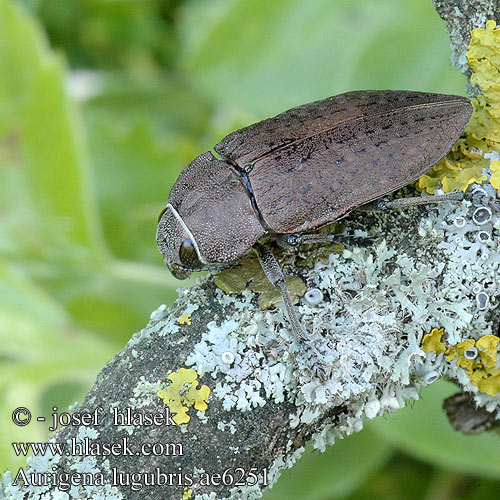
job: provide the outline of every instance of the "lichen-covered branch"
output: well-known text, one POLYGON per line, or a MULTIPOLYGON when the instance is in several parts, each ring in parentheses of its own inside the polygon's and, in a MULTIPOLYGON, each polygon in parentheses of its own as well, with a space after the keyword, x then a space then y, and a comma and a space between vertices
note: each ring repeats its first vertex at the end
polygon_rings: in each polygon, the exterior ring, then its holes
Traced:
MULTIPOLYGON (((500 401, 498 384, 490 381, 489 394, 480 391, 474 375, 485 369, 477 355, 476 365, 466 366, 464 352, 448 360, 438 346, 493 334, 498 330, 497 311, 500 286, 498 239, 500 217, 490 184, 466 202, 414 208, 382 214, 354 213, 343 221, 351 235, 375 238, 373 247, 348 246, 314 265, 312 269, 290 264, 308 256, 306 249, 281 257, 315 294, 300 299, 297 305, 301 320, 331 369, 331 377, 325 384, 311 376, 307 355, 291 352, 286 321, 280 308, 263 311, 257 303, 257 295, 248 288, 242 294, 228 295, 213 284, 213 276, 203 276, 193 288, 181 291, 178 301, 168 310, 163 307, 154 312, 148 326, 133 336, 126 347, 104 368, 76 415, 98 415, 98 425, 69 426, 56 434, 50 442, 66 444, 71 456, 60 453, 30 460, 24 474, 53 472, 64 486, 68 474, 98 478, 94 486, 72 486, 62 498, 156 499, 159 482, 163 499, 258 498, 265 482, 272 484, 284 467, 290 467, 310 440, 320 450, 340 436, 361 430, 364 420, 396 410, 417 397, 419 389, 442 376, 455 380, 482 405, 494 409, 500 401), (445 328, 441 338, 427 337, 427 356, 421 348, 422 337, 436 328, 445 328), (143 417, 144 413, 157 420, 155 425, 143 417), (180 416, 177 427, 170 410, 180 416), (109 453, 114 443, 116 455, 109 453)), ((20 480, 18 486, 6 486, 5 497, 39 499, 47 491, 58 491, 53 486, 23 488, 20 480)))
MULTIPOLYGON (((476 28, 484 28, 487 20, 493 20, 500 24, 500 0, 432 0, 433 5, 440 16, 446 23, 447 30, 450 36, 452 52, 451 63, 463 73, 470 77, 471 71, 467 63, 466 53, 471 37, 472 30, 476 28)), ((475 91, 476 95, 478 91, 476 87, 475 91)))

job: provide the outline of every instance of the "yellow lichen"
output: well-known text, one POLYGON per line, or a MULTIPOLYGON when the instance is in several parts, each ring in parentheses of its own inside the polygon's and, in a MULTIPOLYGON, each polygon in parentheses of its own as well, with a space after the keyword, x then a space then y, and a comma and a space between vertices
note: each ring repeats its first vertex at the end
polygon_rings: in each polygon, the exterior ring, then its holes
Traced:
POLYGON ((466 351, 474 347, 475 343, 475 339, 466 339, 466 340, 459 343, 456 346, 459 356, 463 356, 465 352, 466 351))
POLYGON ((421 346, 422 350, 426 353, 431 351, 440 352, 445 352, 446 348, 446 344, 440 340, 444 333, 444 328, 439 329, 433 328, 429 334, 424 335, 421 346))
MULTIPOLYGON (((488 167, 489 162, 483 158, 484 153, 500 148, 500 29, 496 29, 496 23, 490 20, 486 24, 486 29, 478 28, 472 31, 470 44, 466 55, 470 66, 473 71, 470 82, 479 86, 482 94, 472 100, 474 110, 470 121, 462 137, 443 160, 417 182, 417 188, 428 192, 432 194, 435 189, 441 188, 446 192, 456 191, 460 190, 465 191, 470 184, 475 183, 480 184, 488 179, 482 173, 483 168, 488 167)), ((495 188, 499 190, 500 182, 500 173, 496 172, 492 177, 490 181, 495 188)), ((500 169, 500 165, 495 167, 500 169)))
POLYGON ((500 145, 500 29, 496 29, 496 22, 490 19, 486 24, 486 29, 478 28, 473 30, 467 54, 468 63, 472 70, 471 83, 478 85, 482 93, 475 101, 475 109, 471 125, 471 132, 477 139, 484 139, 495 147, 500 145))
POLYGON ((458 352, 457 347, 456 345, 452 346, 448 346, 445 352, 446 353, 445 358, 448 360, 446 361, 451 361, 455 359, 459 356, 458 352))
POLYGON ((430 171, 418 179, 417 188, 420 190, 426 189, 429 193, 433 194, 435 189, 442 188, 444 192, 465 191, 470 184, 475 183, 480 184, 488 178, 482 174, 483 168, 488 167, 489 162, 486 160, 475 159, 464 157, 464 144, 459 142, 449 154, 437 165, 430 171))
POLYGON ((493 173, 490 180, 491 185, 496 189, 500 191, 500 161, 497 159, 490 164, 490 168, 492 169, 493 173))
POLYGON ((196 410, 203 411, 207 410, 207 402, 210 392, 209 386, 204 385, 200 388, 197 387, 199 383, 197 379, 198 375, 194 370, 190 369, 180 368, 178 372, 171 372, 168 376, 172 383, 164 390, 157 391, 157 394, 175 415, 173 418, 174 422, 178 425, 189 422, 190 418, 188 412, 190 407, 194 406, 196 410))
POLYGON ((483 368, 479 368, 475 370, 474 370, 472 374, 469 377, 472 383, 477 386, 480 384, 482 379, 487 377, 488 375, 484 369, 483 368))
POLYGON ((191 314, 182 314, 177 320, 179 324, 184 324, 191 325, 191 314))
POLYGON ((491 396, 496 396, 500 391, 500 370, 494 370, 495 373, 491 373, 485 378, 481 379, 477 385, 480 391, 487 394, 491 396))
POLYGON ((496 367, 497 361, 498 344, 500 339, 494 335, 487 335, 482 337, 477 341, 476 346, 479 352, 481 359, 482 364, 487 368, 492 369, 496 367))
POLYGON ((456 345, 456 352, 459 357, 457 362, 457 366, 464 368, 468 376, 471 377, 473 373, 473 370, 479 367, 478 361, 475 359, 469 359, 465 356, 465 352, 473 348, 475 343, 475 339, 468 339, 456 345))
POLYGON ((182 500, 187 500, 191 499, 193 494, 193 490, 186 487, 184 489, 183 497, 182 495, 182 500))
POLYGON ((476 341, 473 339, 467 339, 453 346, 447 345, 440 340, 445 330, 433 328, 431 332, 423 337, 421 346, 423 351, 427 353, 432 351, 437 353, 444 352, 446 360, 450 362, 458 358, 457 362, 457 366, 463 368, 466 374, 474 385, 478 387, 479 391, 492 396, 496 396, 500 391, 500 368, 496 368, 497 362, 498 346, 500 338, 494 335, 485 335, 476 341), (469 351, 475 347, 478 351, 478 355, 473 360, 465 356, 466 351, 469 351))

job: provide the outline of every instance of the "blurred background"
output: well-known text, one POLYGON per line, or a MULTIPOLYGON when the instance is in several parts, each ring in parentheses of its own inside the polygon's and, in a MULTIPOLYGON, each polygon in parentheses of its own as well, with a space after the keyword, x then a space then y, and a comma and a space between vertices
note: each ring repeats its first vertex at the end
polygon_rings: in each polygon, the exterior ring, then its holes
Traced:
MULTIPOLYGON (((171 304, 181 283, 174 280, 163 265, 155 243, 156 220, 180 171, 192 158, 209 149, 230 131, 300 104, 355 89, 408 89, 464 94, 465 78, 449 65, 449 43, 445 28, 429 1, 415 0, 214 0, 0 0, 0 472, 23 465, 26 459, 15 457, 10 442, 47 439, 46 426, 35 422, 24 428, 11 424, 11 411, 20 405, 29 408, 34 416, 50 414, 54 405, 62 409, 83 397, 104 365, 149 318, 150 312, 162 303, 171 304)), ((294 500, 375 499, 490 499, 499 497, 500 441, 494 434, 466 438, 452 431, 441 410, 442 399, 455 392, 453 386, 440 381, 423 392, 421 400, 393 417, 375 419, 363 432, 341 441, 322 455, 308 452, 292 471, 287 471, 265 498, 294 500)))

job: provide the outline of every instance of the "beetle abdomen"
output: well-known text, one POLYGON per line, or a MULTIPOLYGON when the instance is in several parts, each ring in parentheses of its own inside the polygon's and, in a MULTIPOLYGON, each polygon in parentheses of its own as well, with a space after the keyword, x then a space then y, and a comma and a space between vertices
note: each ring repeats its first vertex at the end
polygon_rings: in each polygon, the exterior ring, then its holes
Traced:
MULTIPOLYGON (((286 145, 263 154, 253 161, 253 167, 248 175, 260 214, 268 226, 277 233, 293 233, 313 229, 336 219, 355 207, 389 193, 417 179, 442 159, 459 137, 471 115, 472 107, 467 98, 446 95, 386 91, 369 93, 369 107, 365 93, 360 93, 364 104, 355 108, 369 114, 349 119, 313 134, 308 134, 286 145), (402 105, 406 93, 414 98, 402 105), (388 110, 391 100, 397 108, 388 110), (374 103, 378 96, 380 103, 374 103)), ((318 129, 316 121, 312 127, 318 129)))

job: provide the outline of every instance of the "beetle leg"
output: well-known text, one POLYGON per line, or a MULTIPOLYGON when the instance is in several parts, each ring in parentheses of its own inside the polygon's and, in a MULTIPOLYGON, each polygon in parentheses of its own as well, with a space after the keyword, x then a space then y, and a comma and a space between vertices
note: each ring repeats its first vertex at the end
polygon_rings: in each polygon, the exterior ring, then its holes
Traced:
POLYGON ((366 246, 372 246, 374 242, 372 238, 355 237, 343 234, 327 233, 304 233, 302 234, 281 234, 276 237, 277 244, 283 248, 294 248, 303 244, 326 243, 346 243, 351 245, 366 246))
POLYGON ((424 197, 419 196, 415 197, 399 198, 392 200, 375 200, 366 204, 357 207, 356 210, 360 210, 374 212, 383 212, 387 210, 396 208, 397 209, 405 207, 430 204, 439 202, 460 201, 464 200, 464 194, 461 190, 440 195, 424 197))
POLYGON ((321 360, 321 356, 315 347, 311 345, 310 340, 303 329, 300 323, 293 305, 292 300, 285 281, 285 277, 278 262, 270 249, 261 244, 257 244, 253 247, 258 255, 259 261, 267 277, 272 284, 280 288, 281 293, 289 321, 296 346, 310 353, 312 370, 314 375, 324 382, 328 377, 328 370, 321 360))

